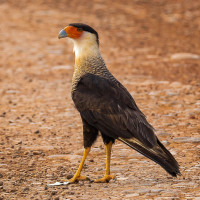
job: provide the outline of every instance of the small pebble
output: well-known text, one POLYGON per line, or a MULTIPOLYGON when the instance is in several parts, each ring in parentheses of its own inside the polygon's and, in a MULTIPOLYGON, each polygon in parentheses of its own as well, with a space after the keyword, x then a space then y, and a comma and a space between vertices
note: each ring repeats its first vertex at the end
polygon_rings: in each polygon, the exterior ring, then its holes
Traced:
POLYGON ((43 152, 38 151, 33 151, 33 155, 39 155, 43 152))
POLYGON ((70 179, 74 176, 72 174, 68 174, 67 177, 67 179, 70 179))
POLYGON ((37 130, 33 133, 38 134, 41 132, 38 130, 37 130))
POLYGON ((1 117, 5 117, 6 116, 6 112, 3 112, 0 116, 1 117))
POLYGON ((57 194, 57 191, 55 190, 51 192, 51 194, 52 196, 57 194))
POLYGON ((23 192, 25 192, 29 191, 29 187, 25 187, 23 190, 23 192))

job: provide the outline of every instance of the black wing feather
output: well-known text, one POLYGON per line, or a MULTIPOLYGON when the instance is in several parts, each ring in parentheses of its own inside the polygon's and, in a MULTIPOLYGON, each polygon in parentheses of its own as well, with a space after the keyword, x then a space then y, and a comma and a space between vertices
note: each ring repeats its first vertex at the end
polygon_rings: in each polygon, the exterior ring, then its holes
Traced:
POLYGON ((91 125, 95 127, 105 134, 116 139, 119 137, 128 138, 134 137, 136 138, 149 147, 155 146, 157 140, 155 135, 153 131, 153 127, 148 123, 143 113, 140 111, 132 97, 126 89, 118 82, 114 82, 104 78, 88 73, 81 78, 79 82, 75 91, 73 92, 72 97, 76 107, 80 113, 83 118, 91 125))

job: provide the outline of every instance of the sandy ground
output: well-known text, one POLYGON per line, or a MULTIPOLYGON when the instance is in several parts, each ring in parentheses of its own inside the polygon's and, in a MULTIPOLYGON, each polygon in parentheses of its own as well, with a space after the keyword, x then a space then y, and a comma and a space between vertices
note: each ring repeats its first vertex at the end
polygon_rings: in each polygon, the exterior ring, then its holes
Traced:
MULTIPOLYGON (((163 1, 153 0, 149 1, 145 0, 104 1, 100 0, 90 1, 38 0, 34 1, 22 0, 0 1, 0 131, 0 200, 43 199, 47 200, 84 199, 106 200, 111 199, 181 199, 196 200, 200 199, 200 88, 200 1, 176 0, 163 1), (172 153, 180 164, 182 176, 173 179, 159 166, 118 141, 114 144, 111 166, 111 172, 116 175, 117 179, 105 184, 99 184, 87 182, 81 182, 72 185, 46 188, 46 184, 65 180, 76 171, 82 155, 82 128, 79 114, 74 108, 70 93, 74 59, 72 44, 69 40, 58 40, 57 35, 62 28, 73 22, 83 22, 92 26, 99 32, 101 52, 110 70, 127 88, 134 97, 138 105, 156 129, 158 137, 172 153)), ((94 145, 82 173, 93 179, 103 176, 105 167, 105 148, 100 137, 94 145)))

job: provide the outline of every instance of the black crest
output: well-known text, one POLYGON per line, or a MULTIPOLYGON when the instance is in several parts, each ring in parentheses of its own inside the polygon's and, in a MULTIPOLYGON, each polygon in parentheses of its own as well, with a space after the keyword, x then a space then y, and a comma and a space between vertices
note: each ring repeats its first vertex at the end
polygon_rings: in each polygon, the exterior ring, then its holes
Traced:
POLYGON ((73 26, 81 29, 84 31, 86 31, 96 35, 98 46, 99 44, 99 39, 98 34, 93 28, 88 25, 81 23, 72 23, 70 24, 69 25, 69 26, 73 26))

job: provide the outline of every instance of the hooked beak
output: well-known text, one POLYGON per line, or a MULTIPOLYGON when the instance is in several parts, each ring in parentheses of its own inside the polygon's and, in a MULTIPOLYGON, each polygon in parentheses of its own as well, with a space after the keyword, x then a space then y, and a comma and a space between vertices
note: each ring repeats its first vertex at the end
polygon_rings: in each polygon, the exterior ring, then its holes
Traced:
POLYGON ((63 28, 59 33, 58 38, 60 39, 68 36, 67 35, 67 34, 65 30, 63 28))

